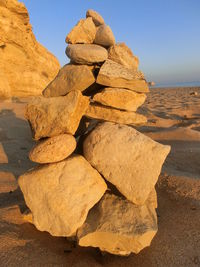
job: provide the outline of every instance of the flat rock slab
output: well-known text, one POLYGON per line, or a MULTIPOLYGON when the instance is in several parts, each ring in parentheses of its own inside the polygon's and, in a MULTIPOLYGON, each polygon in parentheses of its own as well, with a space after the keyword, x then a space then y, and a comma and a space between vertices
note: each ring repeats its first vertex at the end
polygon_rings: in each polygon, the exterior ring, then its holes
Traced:
POLYGON ((74 135, 66 134, 62 134, 57 136, 51 137, 41 141, 34 146, 31 150, 29 154, 29 157, 31 161, 39 163, 51 163, 60 161, 66 158, 70 155, 72 154, 76 147, 76 139, 72 136, 74 135))
POLYGON ((46 137, 50 137, 66 133, 73 135, 76 131, 79 125, 81 119, 89 105, 89 101, 88 97, 82 96, 82 92, 75 90, 77 91, 72 91, 63 97, 54 97, 48 98, 40 97, 36 97, 30 102, 28 104, 26 108, 25 117, 30 123, 32 130, 34 139, 38 140, 38 139, 46 137))
POLYGON ((53 81, 44 89, 43 94, 46 97, 50 97, 63 96, 67 94, 69 92, 74 90, 78 90, 83 91, 95 82, 95 78, 92 72, 92 71, 91 67, 84 65, 79 65, 81 66, 70 64, 68 64, 63 67, 62 67, 53 81))
POLYGON ((140 114, 138 114, 134 112, 124 111, 108 107, 100 105, 92 104, 91 103, 86 111, 85 115, 90 118, 97 119, 105 121, 109 121, 123 124, 134 125, 142 125, 146 123, 147 121, 146 117, 140 114))
POLYGON ((138 57, 134 56, 130 48, 124 43, 117 43, 109 48, 108 53, 108 58, 130 69, 137 70, 139 62, 139 61, 138 57))
POLYGON ((92 17, 89 17, 85 19, 81 19, 77 24, 66 37, 66 43, 74 44, 79 43, 93 43, 96 33, 96 28, 94 23, 92 17))
POLYGON ((97 29, 95 38, 94 43, 100 45, 107 47, 109 47, 115 44, 115 38, 111 29, 108 25, 102 24, 104 25, 99 26, 97 29))
POLYGON ((107 188, 106 184, 100 174, 94 169, 91 166, 82 156, 73 156, 63 161, 56 163, 42 165, 36 168, 31 170, 20 177, 18 183, 24 195, 25 201, 32 213, 33 217, 33 224, 41 231, 46 231, 55 236, 73 236, 77 230, 84 222, 90 209, 100 200, 107 188))
POLYGON ((101 67, 99 72, 97 78, 96 82, 102 85, 113 87, 125 88, 138 92, 148 92, 149 90, 147 83, 144 78, 144 75, 139 71, 135 70, 131 70, 109 59, 105 61, 105 62, 101 67))
POLYGON ((104 178, 114 185, 128 200, 138 205, 143 205, 156 183, 164 161, 170 150, 170 146, 166 146, 158 143, 134 129, 125 125, 122 125, 106 122, 97 126, 86 138, 83 145, 83 152, 85 157, 91 164, 95 168, 104 176, 104 178))
POLYGON ((109 88, 105 88, 100 92, 94 95, 93 98, 94 101, 106 106, 114 107, 115 108, 130 111, 136 111, 138 107, 139 107, 145 102, 146 96, 145 94, 141 93, 137 93, 133 91, 120 88, 116 88, 108 87, 109 88))
POLYGON ((86 13, 86 17, 90 17, 92 18, 94 23, 96 26, 100 26, 100 25, 104 24, 104 20, 102 16, 97 12, 91 9, 89 9, 86 13))
POLYGON ((89 213, 85 223, 78 231, 79 246, 88 246, 99 247, 102 251, 106 251, 110 253, 123 256, 128 255, 132 252, 139 253, 144 248, 150 245, 151 242, 157 231, 157 218, 155 208, 147 200, 144 205, 140 206, 135 205, 129 201, 116 196, 115 195, 105 194, 101 200, 89 213))
POLYGON ((106 49, 101 46, 93 44, 70 44, 66 49, 66 55, 70 58, 72 62, 80 64, 84 64, 91 65, 95 63, 97 63, 104 62, 108 57, 108 53, 106 49))

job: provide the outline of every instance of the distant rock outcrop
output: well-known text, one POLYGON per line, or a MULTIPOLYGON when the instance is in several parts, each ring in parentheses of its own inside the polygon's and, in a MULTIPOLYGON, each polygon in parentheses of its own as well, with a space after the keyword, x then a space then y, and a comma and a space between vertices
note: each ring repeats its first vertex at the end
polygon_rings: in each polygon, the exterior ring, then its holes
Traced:
POLYGON ((40 44, 36 40, 29 22, 29 15, 27 10, 23 3, 20 3, 16 0, 0 0, 0 97, 21 96, 40 95, 42 91, 47 85, 56 75, 60 67, 58 60, 40 44))

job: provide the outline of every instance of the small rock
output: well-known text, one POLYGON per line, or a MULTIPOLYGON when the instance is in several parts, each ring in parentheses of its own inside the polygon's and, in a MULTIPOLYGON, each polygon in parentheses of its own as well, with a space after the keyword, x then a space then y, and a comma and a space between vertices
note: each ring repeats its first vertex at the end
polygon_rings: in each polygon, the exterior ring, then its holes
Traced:
POLYGON ((130 48, 124 43, 119 43, 112 46, 110 47, 108 51, 108 57, 109 59, 114 61, 130 69, 137 70, 139 62, 139 61, 138 57, 134 56, 130 48))
POLYGON ((63 96, 67 94, 69 92, 74 90, 78 90, 83 91, 95 82, 95 80, 91 67, 84 65, 79 65, 81 66, 70 64, 68 64, 63 67, 62 67, 53 81, 44 89, 43 94, 46 97, 50 97, 63 96))
POLYGON ((107 86, 121 88, 125 88, 138 92, 148 92, 149 90, 147 83, 144 78, 144 76, 141 71, 131 70, 111 60, 107 59, 101 67, 97 77, 96 83, 107 86))
POLYGON ((197 96, 199 94, 195 91, 193 92, 191 92, 190 95, 193 96, 197 96))
POLYGON ((133 112, 124 111, 108 107, 94 104, 90 104, 87 110, 86 111, 85 116, 89 117, 90 118, 97 119, 105 121, 109 121, 118 123, 122 124, 135 125, 141 125, 146 123, 147 121, 146 117, 140 114, 133 112))
POLYGON ((104 20, 100 14, 95 11, 91 9, 86 12, 86 17, 92 17, 94 24, 97 26, 104 24, 104 20))
POLYGON ((27 104, 25 116, 30 123, 33 133, 33 137, 37 140, 41 138, 48 137, 56 136, 64 133, 68 133, 73 135, 76 131, 79 125, 81 119, 89 105, 89 101, 88 97, 82 96, 82 93, 78 90, 72 91, 63 97, 52 97, 48 98, 40 97, 36 97, 31 101, 27 104))
POLYGON ((109 87, 104 89, 102 89, 104 90, 98 93, 93 96, 93 100, 103 105, 113 107, 119 109, 130 111, 136 111, 138 107, 142 105, 146 99, 146 95, 142 93, 137 93, 133 91, 120 88, 113 88, 109 87))
POLYGON ((106 184, 98 172, 94 169, 91 166, 82 156, 72 156, 63 161, 56 163, 41 165, 19 177, 18 183, 24 195, 25 201, 33 215, 33 223, 39 231, 48 231, 52 236, 73 236, 81 225, 82 226, 87 216, 89 210, 100 200, 107 188, 106 184))
POLYGON ((111 183, 130 201, 138 205, 143 205, 156 183, 164 161, 170 150, 170 146, 163 145, 156 142, 131 127, 124 125, 122 125, 106 122, 97 126, 86 138, 83 145, 83 152, 85 157, 93 167, 97 169, 104 177, 107 180, 111 183))
POLYGON ((96 33, 96 28, 92 18, 90 17, 89 17, 85 19, 81 19, 77 24, 66 37, 66 43, 74 44, 79 43, 93 43, 96 33))
POLYGON ((82 227, 78 231, 78 235, 79 245, 87 247, 88 246, 99 247, 102 251, 106 251, 110 253, 123 256, 128 255, 132 252, 139 253, 144 248, 150 245, 151 242, 157 231, 157 219, 155 209, 148 200, 142 206, 138 206, 128 201, 114 195, 105 194, 101 200, 89 213, 86 221, 82 227))
POLYGON ((111 29, 109 26, 104 24, 104 25, 99 26, 97 29, 95 38, 94 43, 100 45, 107 47, 109 47, 115 44, 115 38, 111 29))
POLYGON ((70 155, 72 154, 76 147, 76 140, 72 135, 68 134, 63 134, 57 136, 51 137, 45 140, 41 141, 32 148, 29 154, 29 157, 31 161, 39 163, 48 163, 57 162, 62 160, 66 158, 70 155))
POLYGON ((101 46, 93 44, 71 44, 66 48, 66 52, 67 56, 71 59, 72 62, 80 64, 84 64, 91 65, 95 63, 103 62, 107 59, 108 55, 108 53, 106 49, 101 46))

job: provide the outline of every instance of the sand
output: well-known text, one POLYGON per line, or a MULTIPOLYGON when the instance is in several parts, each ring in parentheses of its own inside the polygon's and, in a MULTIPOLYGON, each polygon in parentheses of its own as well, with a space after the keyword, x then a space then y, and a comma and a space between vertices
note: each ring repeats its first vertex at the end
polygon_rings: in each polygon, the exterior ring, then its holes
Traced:
POLYGON ((73 266, 82 267, 111 266, 115 267, 122 266, 146 267, 163 266, 200 266, 200 88, 179 88, 161 89, 152 89, 144 105, 139 111, 147 116, 149 121, 147 126, 138 128, 143 133, 164 144, 169 144, 173 147, 164 165, 157 184, 158 202, 158 222, 159 230, 150 247, 146 248, 137 255, 132 254, 128 257, 121 257, 108 254, 103 255, 95 248, 80 248, 65 238, 56 238, 45 232, 40 232, 32 225, 24 220, 22 215, 26 208, 22 194, 17 185, 17 177, 28 169, 35 165, 28 160, 28 152, 34 144, 29 127, 23 116, 27 99, 0 100, 0 266, 73 266), (191 92, 197 92, 197 95, 192 95, 191 92))

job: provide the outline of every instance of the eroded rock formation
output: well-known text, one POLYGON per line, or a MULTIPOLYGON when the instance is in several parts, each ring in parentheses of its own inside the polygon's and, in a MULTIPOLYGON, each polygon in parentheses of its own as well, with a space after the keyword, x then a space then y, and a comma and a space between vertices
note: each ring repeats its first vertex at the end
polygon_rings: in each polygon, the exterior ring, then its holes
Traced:
POLYGON ((20 3, 16 0, 0 0, 0 97, 23 96, 40 95, 45 86, 55 77, 60 67, 58 60, 45 48, 37 42, 32 30, 32 27, 29 21, 29 14, 24 4, 20 3))

